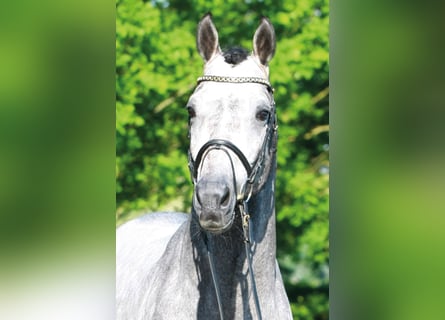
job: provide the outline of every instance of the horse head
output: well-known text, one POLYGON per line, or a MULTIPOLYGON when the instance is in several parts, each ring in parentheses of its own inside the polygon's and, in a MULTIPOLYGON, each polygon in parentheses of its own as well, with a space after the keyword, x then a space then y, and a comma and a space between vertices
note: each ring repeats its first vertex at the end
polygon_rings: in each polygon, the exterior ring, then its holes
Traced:
POLYGON ((275 52, 275 35, 273 27, 267 19, 263 18, 253 37, 253 50, 251 54, 240 48, 232 48, 226 51, 220 49, 217 31, 208 13, 199 23, 197 35, 197 48, 204 61, 204 75, 198 79, 198 85, 188 101, 190 143, 189 154, 189 162, 192 178, 195 185, 193 200, 194 213, 202 229, 215 234, 227 231, 232 225, 235 218, 236 206, 241 201, 246 201, 263 186, 273 164, 272 159, 275 151, 276 137, 276 120, 272 86, 268 82, 269 74, 268 64, 275 52))

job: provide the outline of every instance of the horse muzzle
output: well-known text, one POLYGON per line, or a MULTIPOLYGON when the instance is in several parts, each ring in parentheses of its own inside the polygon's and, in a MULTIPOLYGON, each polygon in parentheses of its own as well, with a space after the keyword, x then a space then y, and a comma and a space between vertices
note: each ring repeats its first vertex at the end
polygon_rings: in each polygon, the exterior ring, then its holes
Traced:
POLYGON ((233 222, 235 214, 234 211, 236 200, 236 196, 232 187, 228 183, 217 181, 211 181, 203 179, 196 184, 195 193, 193 199, 193 205, 197 214, 199 223, 202 229, 209 232, 217 234, 222 233, 230 228, 233 222))

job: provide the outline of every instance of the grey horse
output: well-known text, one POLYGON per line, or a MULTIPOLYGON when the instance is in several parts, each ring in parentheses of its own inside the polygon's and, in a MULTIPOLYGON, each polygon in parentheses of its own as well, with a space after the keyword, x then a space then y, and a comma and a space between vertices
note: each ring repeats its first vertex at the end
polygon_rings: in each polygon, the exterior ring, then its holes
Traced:
POLYGON ((189 164, 194 186, 192 213, 151 213, 126 223, 117 229, 117 319, 206 319, 293 319, 276 258, 275 204, 274 193, 277 128, 273 90, 268 80, 269 76, 268 64, 274 54, 276 43, 274 29, 268 19, 263 18, 253 37, 253 50, 251 54, 240 48, 232 48, 226 51, 220 49, 217 32, 209 13, 200 20, 197 35, 197 48, 205 63, 203 76, 198 79, 198 84, 188 103, 190 141, 189 164))

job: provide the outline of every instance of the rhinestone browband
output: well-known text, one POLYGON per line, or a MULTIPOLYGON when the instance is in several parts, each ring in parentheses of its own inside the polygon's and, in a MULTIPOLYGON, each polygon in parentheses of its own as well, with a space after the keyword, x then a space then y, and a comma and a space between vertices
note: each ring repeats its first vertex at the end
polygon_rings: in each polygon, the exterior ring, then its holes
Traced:
POLYGON ((270 91, 273 92, 274 90, 270 83, 265 79, 257 77, 233 77, 221 76, 205 75, 207 76, 202 76, 197 79, 198 84, 204 81, 224 82, 229 83, 258 83, 267 86, 270 91))

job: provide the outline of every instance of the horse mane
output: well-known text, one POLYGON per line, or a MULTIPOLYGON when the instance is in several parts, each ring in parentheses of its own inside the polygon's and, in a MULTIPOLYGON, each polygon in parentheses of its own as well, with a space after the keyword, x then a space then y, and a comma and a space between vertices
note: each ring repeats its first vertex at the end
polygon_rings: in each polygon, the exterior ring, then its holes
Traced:
POLYGON ((249 52, 245 49, 241 47, 232 47, 226 50, 224 50, 222 54, 224 58, 226 63, 234 65, 236 65, 247 59, 249 52))

